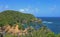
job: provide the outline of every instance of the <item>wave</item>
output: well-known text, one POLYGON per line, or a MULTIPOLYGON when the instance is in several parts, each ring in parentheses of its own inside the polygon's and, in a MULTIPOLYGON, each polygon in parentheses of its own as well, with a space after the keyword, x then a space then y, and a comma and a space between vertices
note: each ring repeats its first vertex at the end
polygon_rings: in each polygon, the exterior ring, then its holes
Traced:
POLYGON ((45 23, 52 24, 53 22, 44 21, 41 23, 45 23))

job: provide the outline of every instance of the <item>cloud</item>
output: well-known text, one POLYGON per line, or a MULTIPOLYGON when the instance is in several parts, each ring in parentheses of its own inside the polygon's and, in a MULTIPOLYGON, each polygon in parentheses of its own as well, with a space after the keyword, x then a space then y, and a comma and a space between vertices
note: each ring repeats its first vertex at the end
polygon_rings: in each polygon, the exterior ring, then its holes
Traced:
POLYGON ((1 6, 0 4, 0 11, 3 7, 2 4, 1 6))
POLYGON ((20 12, 24 12, 26 10, 22 9, 19 9, 20 12))
POLYGON ((25 11, 29 11, 29 8, 25 8, 25 11))
POLYGON ((7 9, 10 7, 7 5, 6 4, 4 8, 7 9))
POLYGON ((0 10, 6 10, 10 7, 8 5, 0 5, 0 10))
POLYGON ((25 13, 29 13, 33 14, 39 12, 41 10, 38 8, 26 7, 28 8, 19 9, 19 11, 25 13))
POLYGON ((41 10, 39 8, 35 8, 35 11, 38 12, 41 10))
POLYGON ((51 8, 51 10, 55 10, 57 8, 51 8))
POLYGON ((56 9, 56 5, 55 5, 51 7, 50 10, 53 11, 56 9))
POLYGON ((28 14, 29 8, 23 8, 18 10, 21 12, 26 13, 27 12, 28 14))
POLYGON ((22 8, 24 9, 19 9, 19 11, 25 13, 29 13, 29 9, 27 8, 22 8))

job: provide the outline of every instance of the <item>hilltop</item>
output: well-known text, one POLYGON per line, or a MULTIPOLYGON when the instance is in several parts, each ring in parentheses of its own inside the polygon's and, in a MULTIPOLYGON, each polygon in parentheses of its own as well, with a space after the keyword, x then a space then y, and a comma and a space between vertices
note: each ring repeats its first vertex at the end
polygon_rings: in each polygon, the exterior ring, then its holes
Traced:
POLYGON ((13 11, 13 10, 6 10, 6 11, 0 12, 0 26, 2 29, 0 29, 1 31, 5 31, 5 32, 11 33, 12 32, 12 33, 17 33, 20 32, 20 30, 23 30, 23 32, 26 31, 27 29, 25 30, 25 28, 23 27, 23 24, 25 25, 25 24, 28 24, 26 26, 28 26, 27 28, 29 27, 30 22, 33 22, 34 23, 34 22, 37 22, 40 23, 41 21, 37 19, 37 18, 33 15, 32 14, 26 14, 26 13, 23 13, 18 11, 13 11), (24 29, 24 30, 23 29, 24 29), (15 31, 15 32, 14 32, 15 31))
POLYGON ((5 10, 7 11, 0 12, 0 26, 3 25, 9 24, 10 25, 18 23, 23 23, 23 21, 27 22, 25 21, 29 22, 31 19, 35 19, 35 18, 32 14, 28 14, 17 11, 9 10, 5 10))
POLYGON ((37 19, 34 15, 30 14, 24 13, 17 11, 11 10, 8 10, 0 12, 0 27, 7 26, 5 25, 15 26, 17 23, 19 25, 19 29, 23 28, 22 27, 22 24, 26 24, 29 25, 31 21, 32 22, 36 22, 41 23, 41 20, 37 19))

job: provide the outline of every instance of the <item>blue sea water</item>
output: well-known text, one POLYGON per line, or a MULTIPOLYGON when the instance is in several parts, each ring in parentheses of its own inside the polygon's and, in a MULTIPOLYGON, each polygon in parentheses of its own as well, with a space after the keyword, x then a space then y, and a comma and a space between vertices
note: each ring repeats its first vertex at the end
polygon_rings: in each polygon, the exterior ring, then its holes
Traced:
POLYGON ((37 18, 41 19, 43 24, 47 26, 50 30, 57 34, 60 33, 60 17, 39 17, 37 18))

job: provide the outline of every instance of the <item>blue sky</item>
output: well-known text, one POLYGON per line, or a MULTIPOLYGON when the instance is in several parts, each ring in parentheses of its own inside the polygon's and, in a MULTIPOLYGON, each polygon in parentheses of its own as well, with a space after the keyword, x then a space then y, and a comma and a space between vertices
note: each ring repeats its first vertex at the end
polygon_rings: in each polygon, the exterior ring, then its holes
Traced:
POLYGON ((9 10, 15 10, 25 13, 30 13, 38 17, 60 17, 60 0, 0 0, 0 11, 9 10))

